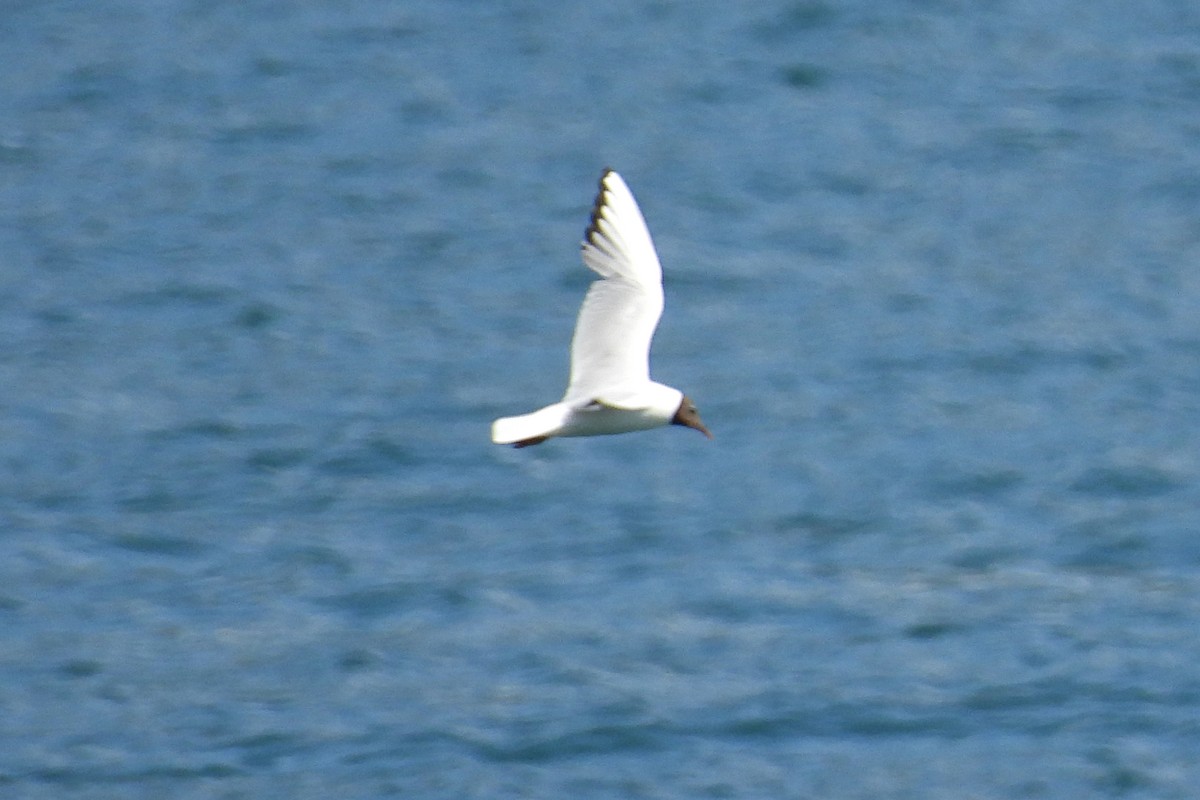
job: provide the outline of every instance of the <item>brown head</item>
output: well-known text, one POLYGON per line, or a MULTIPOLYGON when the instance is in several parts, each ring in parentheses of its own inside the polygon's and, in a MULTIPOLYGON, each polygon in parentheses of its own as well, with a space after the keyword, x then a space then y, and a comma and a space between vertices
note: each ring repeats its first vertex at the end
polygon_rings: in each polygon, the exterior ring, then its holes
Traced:
POLYGON ((683 396, 679 407, 672 420, 672 424, 686 426, 700 431, 710 439, 713 439, 712 435, 702 422, 697 409, 693 402, 686 395, 683 396))

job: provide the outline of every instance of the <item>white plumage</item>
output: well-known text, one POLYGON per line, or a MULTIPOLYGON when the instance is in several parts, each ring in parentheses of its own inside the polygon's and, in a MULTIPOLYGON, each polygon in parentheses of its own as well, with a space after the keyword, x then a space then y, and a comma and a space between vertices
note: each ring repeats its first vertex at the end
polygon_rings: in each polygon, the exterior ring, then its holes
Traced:
POLYGON ((579 313, 571 346, 571 366, 568 387, 562 401, 528 414, 497 419, 492 425, 492 441, 522 447, 554 437, 605 435, 646 429, 673 423, 693 427, 711 438, 690 400, 678 390, 650 380, 648 351, 663 308, 662 271, 650 234, 636 201, 619 173, 605 169, 581 248, 584 263, 602 277, 590 286, 579 313))

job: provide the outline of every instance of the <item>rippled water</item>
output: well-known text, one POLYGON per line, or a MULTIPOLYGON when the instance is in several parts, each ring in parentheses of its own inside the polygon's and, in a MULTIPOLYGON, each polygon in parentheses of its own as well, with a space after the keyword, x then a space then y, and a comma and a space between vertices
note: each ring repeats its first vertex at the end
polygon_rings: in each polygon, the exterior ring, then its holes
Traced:
POLYGON ((1194 798, 1200 789, 1200 538, 1200 216, 1200 12, 1187 5, 863 2, 725 4, 9 3, 0 20, 0 518, 0 794, 5 797, 1194 798), (575 250, 601 166, 620 168, 643 204, 666 268, 667 311, 655 343, 655 376, 696 398, 716 441, 677 429, 508 450, 487 442, 490 419, 539 407, 562 392, 571 326, 588 279, 575 250))

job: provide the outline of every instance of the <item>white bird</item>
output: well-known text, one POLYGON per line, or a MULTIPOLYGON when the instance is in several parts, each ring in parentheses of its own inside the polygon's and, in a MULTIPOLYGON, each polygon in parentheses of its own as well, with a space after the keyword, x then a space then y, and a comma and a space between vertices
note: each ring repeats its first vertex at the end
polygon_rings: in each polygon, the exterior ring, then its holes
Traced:
POLYGON ((517 448, 538 444, 550 438, 617 434, 675 424, 693 428, 712 438, 691 400, 677 389, 652 381, 649 375, 649 347, 663 309, 662 270, 648 229, 631 191, 617 172, 607 168, 602 175, 590 222, 581 245, 583 263, 602 277, 590 286, 579 313, 572 341, 570 379, 563 400, 526 415, 496 419, 492 426, 492 441, 498 444, 513 444, 517 448))

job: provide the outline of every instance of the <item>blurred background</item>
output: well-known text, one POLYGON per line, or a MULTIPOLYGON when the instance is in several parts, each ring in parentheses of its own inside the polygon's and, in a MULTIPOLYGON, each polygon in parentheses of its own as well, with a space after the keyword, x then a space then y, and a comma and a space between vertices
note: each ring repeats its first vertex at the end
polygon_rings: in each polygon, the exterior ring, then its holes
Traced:
POLYGON ((0 726, 0 796, 40 798, 1194 798, 1200 790, 1200 488, 1200 6, 1164 0, 1136 4, 848 0, 561 3, 67 0, 0 7, 0 726), (618 168, 638 196, 664 262, 667 308, 654 345, 654 376, 694 397, 716 440, 680 428, 510 450, 488 442, 491 419, 544 406, 562 394, 574 317, 590 279, 577 252, 602 167, 618 168))

